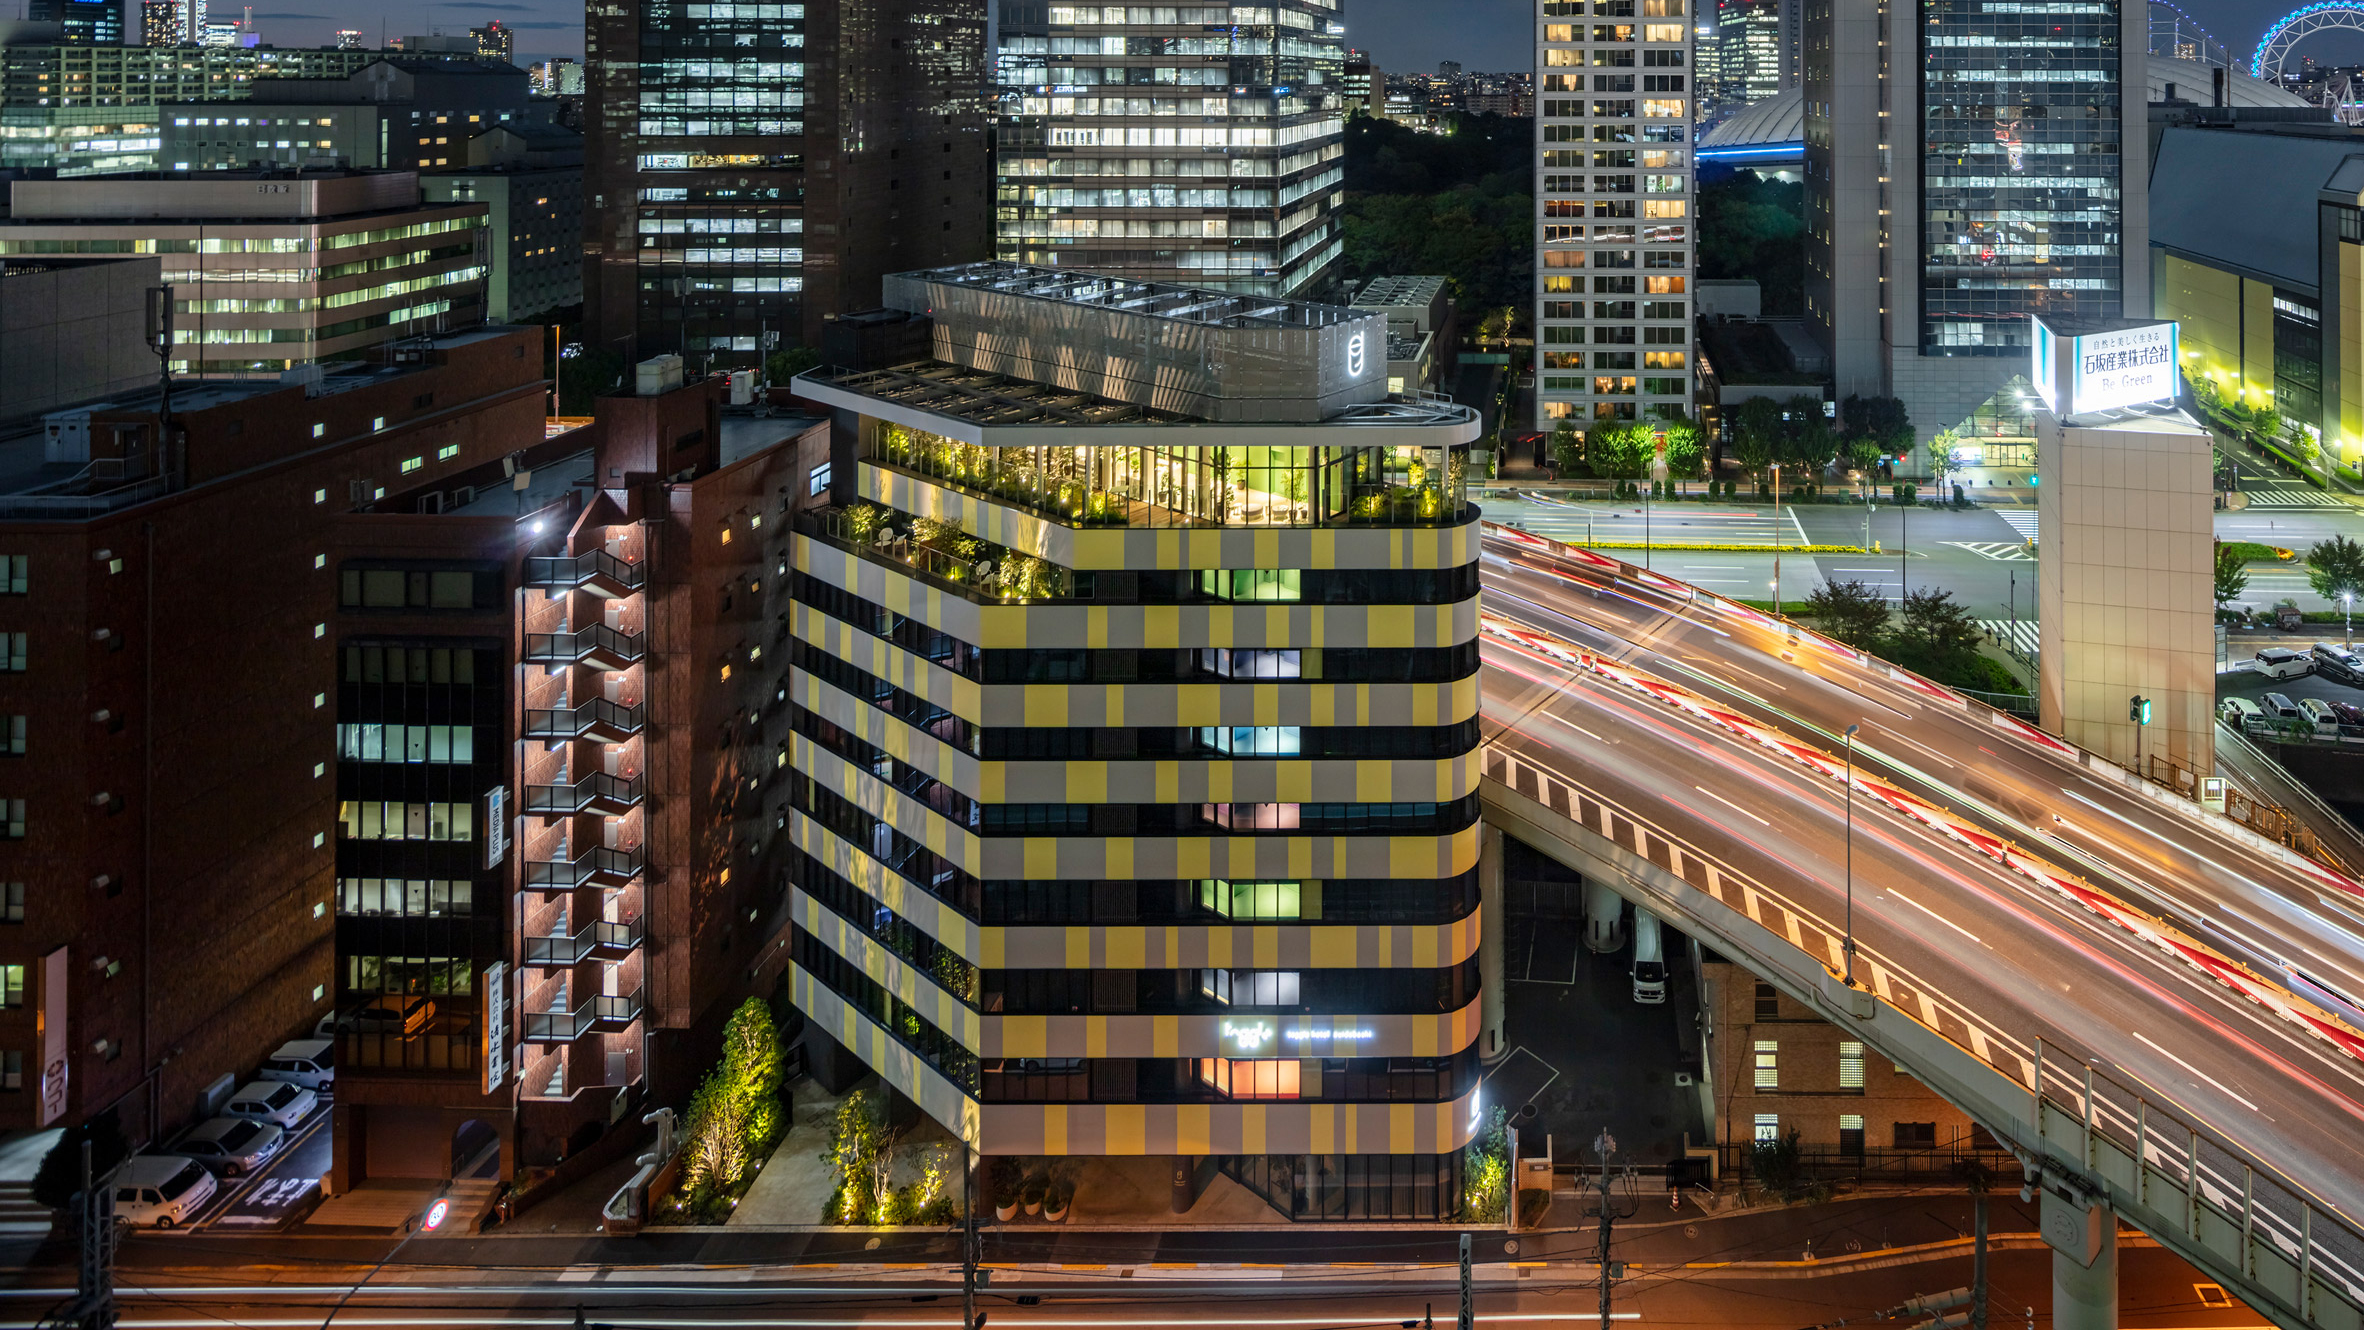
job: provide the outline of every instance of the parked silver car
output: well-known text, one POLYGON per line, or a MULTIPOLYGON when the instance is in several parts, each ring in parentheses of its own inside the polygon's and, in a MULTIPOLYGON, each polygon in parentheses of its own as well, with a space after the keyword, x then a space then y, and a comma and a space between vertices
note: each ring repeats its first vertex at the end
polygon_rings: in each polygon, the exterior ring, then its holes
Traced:
POLYGON ((211 1119, 194 1129, 174 1147, 176 1153, 195 1158, 223 1176, 235 1177, 249 1173, 267 1163, 279 1153, 287 1139, 285 1131, 277 1125, 244 1118, 223 1116, 211 1119))

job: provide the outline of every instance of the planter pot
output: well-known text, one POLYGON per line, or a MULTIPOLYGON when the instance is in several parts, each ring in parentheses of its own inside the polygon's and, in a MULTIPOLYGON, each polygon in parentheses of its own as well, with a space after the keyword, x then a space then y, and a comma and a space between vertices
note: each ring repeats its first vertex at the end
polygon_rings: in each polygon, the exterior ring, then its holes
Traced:
POLYGON ((1009 1222, 1015 1218, 1019 1210, 1019 1203, 1014 1200, 997 1203, 995 1213, 997 1220, 1004 1222, 1009 1222))
POLYGON ((1066 1217, 1073 1198, 1066 1196, 1053 1196, 1045 1199, 1044 1218, 1050 1222, 1061 1222, 1066 1217))
POLYGON ((1045 1197, 1042 1193, 1029 1193, 1022 1198, 1024 1212, 1030 1216, 1040 1214, 1045 1197))

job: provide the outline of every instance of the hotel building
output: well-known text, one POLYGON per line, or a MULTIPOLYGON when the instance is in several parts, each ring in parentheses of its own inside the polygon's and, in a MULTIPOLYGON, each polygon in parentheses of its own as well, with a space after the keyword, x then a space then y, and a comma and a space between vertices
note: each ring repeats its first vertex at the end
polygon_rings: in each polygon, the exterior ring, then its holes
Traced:
POLYGON ((1690 282, 1694 268, 1691 57, 1693 45, 1690 0, 1537 0, 1537 72, 1539 116, 1537 171, 1537 428, 1688 414, 1693 400, 1690 282))
POLYGON ((1001 9, 998 79, 1005 89, 997 165, 996 252, 1000 259, 1269 296, 1320 293, 1341 251, 1343 129, 1348 95, 1339 0, 1279 0, 1262 6, 1119 6, 1007 3, 1001 9))
POLYGON ((1478 1131, 1477 515, 1463 491, 1465 450, 1480 426, 1467 407, 1387 395, 1384 314, 995 263, 890 277, 887 304, 932 320, 927 358, 801 375, 798 394, 833 410, 830 469, 797 518, 788 688, 793 730, 778 817, 793 848, 790 982, 825 1082, 869 1070, 990 1156, 1169 1156, 1184 1177, 1222 1170, 1295 1219, 1443 1217, 1458 1206, 1461 1149, 1478 1131))

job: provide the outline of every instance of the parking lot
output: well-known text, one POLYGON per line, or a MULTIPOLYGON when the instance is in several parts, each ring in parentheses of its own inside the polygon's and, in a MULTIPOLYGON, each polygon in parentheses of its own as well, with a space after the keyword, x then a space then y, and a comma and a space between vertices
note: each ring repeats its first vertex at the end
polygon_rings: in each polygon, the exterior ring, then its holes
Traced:
MULTIPOLYGON (((2364 708, 2364 689, 2334 680, 2317 673, 2294 678, 2275 680, 2250 672, 2221 674, 2216 685, 2218 698, 2243 697, 2254 701, 2267 693, 2279 693, 2296 702, 2312 697, 2331 703, 2345 703, 2364 708)), ((2308 650, 2314 643, 2306 639, 2278 638, 2271 645, 2302 651, 2308 650)), ((2342 637, 2335 632, 2320 641, 2336 646, 2342 643, 2342 637)))

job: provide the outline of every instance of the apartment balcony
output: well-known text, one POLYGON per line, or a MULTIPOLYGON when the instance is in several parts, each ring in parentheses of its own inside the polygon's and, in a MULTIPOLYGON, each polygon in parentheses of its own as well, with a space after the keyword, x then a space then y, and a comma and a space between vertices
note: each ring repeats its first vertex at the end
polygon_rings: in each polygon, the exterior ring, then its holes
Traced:
POLYGON ((555 709, 527 709, 524 737, 531 739, 558 740, 587 738, 610 743, 622 742, 641 732, 646 718, 642 706, 595 700, 571 708, 555 709))
POLYGON ((643 804, 646 777, 639 775, 624 777, 595 772, 572 784, 530 785, 525 787, 524 809, 530 815, 559 816, 590 812, 619 816, 643 804))
POLYGON ((573 859, 547 860, 527 860, 526 881, 529 887, 546 890, 560 890, 591 886, 618 888, 628 885, 645 868, 645 851, 638 846, 627 849, 596 847, 573 859))
POLYGON ((618 599, 639 592, 647 581, 645 564, 629 563, 603 551, 595 550, 576 556, 535 556, 527 559, 526 584, 548 591, 582 589, 609 599, 618 599))
POLYGON ((547 665, 583 664, 605 671, 621 671, 641 661, 646 656, 643 636, 601 626, 594 626, 565 633, 527 633, 525 639, 524 661, 547 665))
POLYGON ((571 1011, 524 1012, 523 1036, 529 1042, 568 1043, 594 1032, 621 1032, 639 1018, 643 1008, 643 989, 619 996, 595 995, 571 1011))
POLYGON ((626 923, 595 921, 571 936, 529 936, 525 938, 525 963, 534 966, 567 967, 589 959, 620 960, 641 946, 645 935, 644 921, 634 920, 626 923))

